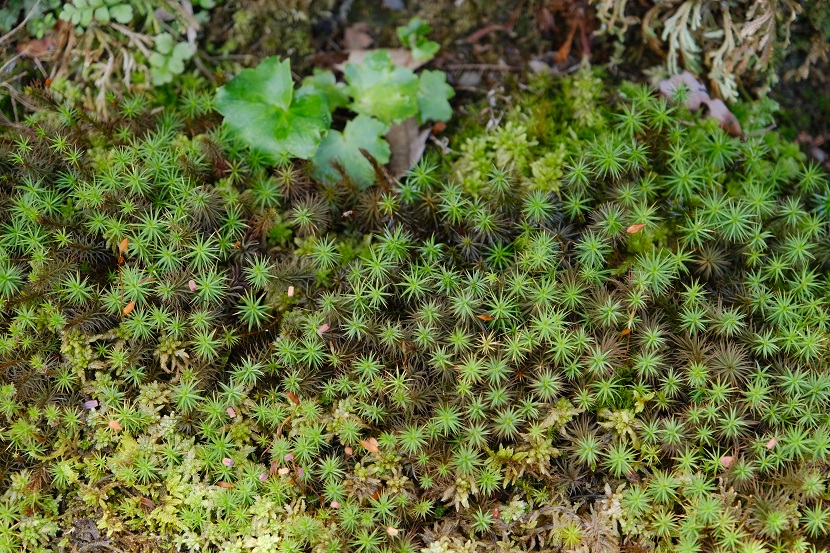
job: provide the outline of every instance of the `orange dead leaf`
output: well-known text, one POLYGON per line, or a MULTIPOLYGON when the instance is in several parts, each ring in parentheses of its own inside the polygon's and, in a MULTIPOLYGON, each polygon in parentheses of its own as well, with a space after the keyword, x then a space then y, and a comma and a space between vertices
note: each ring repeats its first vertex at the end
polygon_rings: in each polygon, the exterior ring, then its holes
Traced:
POLYGON ((228 489, 232 489, 234 486, 234 484, 223 481, 220 481, 216 483, 216 485, 222 488, 228 489))
POLYGON ((115 420, 109 418, 108 423, 109 427, 116 431, 121 431, 122 429, 121 425, 115 420))
POLYGON ((299 405, 300 401, 298 397, 294 394, 290 392, 286 392, 286 395, 291 402, 297 405, 299 405))
POLYGON ((122 311, 122 315, 126 316, 128 315, 134 310, 135 306, 135 301, 131 301, 126 305, 122 311))
POLYGON ((141 504, 151 509, 155 509, 156 505, 151 499, 146 497, 142 497, 140 500, 140 504, 141 504))
POLYGON ((485 314, 480 314, 475 316, 482 321, 491 321, 496 320, 495 317, 490 316, 485 314))
POLYGON ((379 454, 380 453, 378 441, 373 437, 372 437, 367 440, 360 440, 360 444, 369 451, 375 454, 379 454))
POLYGON ((40 39, 28 41, 17 46, 17 51, 23 56, 35 59, 46 59, 50 58, 54 55, 58 45, 56 37, 50 34, 40 39))
POLYGON ((626 328, 621 331, 621 335, 624 336, 626 336, 630 334, 630 329, 626 328))
POLYGON ((127 250, 129 243, 129 238, 125 238, 120 242, 119 247, 119 253, 123 253, 127 250))
POLYGON ((634 234, 639 232, 645 228, 646 227, 646 223, 636 223, 638 224, 633 224, 629 226, 626 230, 627 234, 634 234))

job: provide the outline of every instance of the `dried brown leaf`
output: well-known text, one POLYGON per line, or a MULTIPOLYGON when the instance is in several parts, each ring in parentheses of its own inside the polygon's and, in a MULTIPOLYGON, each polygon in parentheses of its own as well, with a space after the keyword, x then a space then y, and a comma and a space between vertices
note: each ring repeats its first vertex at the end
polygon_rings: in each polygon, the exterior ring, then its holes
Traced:
POLYGON ((375 454, 379 454, 380 453, 378 441, 374 437, 368 438, 370 439, 360 441, 360 444, 369 451, 375 454))
POLYGON ((426 148, 427 141, 430 135, 431 128, 420 130, 416 117, 411 117, 391 127, 385 138, 390 145, 391 157, 388 166, 389 170, 395 178, 401 178, 420 160, 426 148))

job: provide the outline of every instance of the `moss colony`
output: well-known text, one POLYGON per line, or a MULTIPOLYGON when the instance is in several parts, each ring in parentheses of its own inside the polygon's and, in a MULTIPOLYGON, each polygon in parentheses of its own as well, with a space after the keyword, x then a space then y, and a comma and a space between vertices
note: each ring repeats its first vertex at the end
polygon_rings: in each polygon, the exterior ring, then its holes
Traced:
POLYGON ((220 126, 209 95, 185 87, 180 107, 160 109, 152 99, 128 97, 109 121, 65 105, 44 106, 26 124, 2 134, 0 197, 0 414, 2 418, 0 551, 414 552, 545 551, 808 552, 826 548, 830 514, 826 484, 830 447, 828 183, 795 147, 768 131, 773 107, 767 103, 734 108, 748 137, 737 138, 647 89, 626 85, 606 98, 590 71, 562 81, 538 82, 496 126, 467 125, 446 160, 423 160, 399 183, 378 170, 378 183, 365 189, 344 179, 317 183, 305 161, 270 167, 261 153, 247 148, 220 126))

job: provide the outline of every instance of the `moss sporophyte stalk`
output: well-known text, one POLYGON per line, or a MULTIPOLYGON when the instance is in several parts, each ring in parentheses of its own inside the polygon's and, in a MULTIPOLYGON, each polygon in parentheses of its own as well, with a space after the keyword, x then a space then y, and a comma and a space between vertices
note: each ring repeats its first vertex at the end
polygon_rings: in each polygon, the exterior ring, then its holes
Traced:
MULTIPOLYGON (((0 441, 0 550, 274 552, 651 551, 788 552, 825 550, 830 516, 826 483, 830 446, 830 374, 827 353, 830 189, 825 174, 774 131, 764 132, 774 111, 771 101, 732 107, 748 139, 737 137, 644 86, 601 87, 594 71, 534 80, 494 127, 466 119, 444 158, 430 153, 399 181, 383 173, 380 129, 400 117, 436 119, 417 98, 425 73, 404 75, 380 56, 347 74, 349 92, 324 74, 296 89, 283 62, 267 61, 257 68, 281 94, 269 115, 298 125, 255 149, 227 111, 226 125, 212 109, 231 101, 203 87, 185 87, 179 105, 160 107, 155 96, 127 96, 108 119, 33 90, 36 114, 0 135, 0 441), (410 91, 387 106, 360 100, 375 93, 374 80, 404 82, 410 91), (320 97, 341 98, 349 123, 326 133, 331 108, 320 97), (368 127, 377 150, 362 145, 368 127)), ((413 28, 406 41, 430 52, 413 28)))

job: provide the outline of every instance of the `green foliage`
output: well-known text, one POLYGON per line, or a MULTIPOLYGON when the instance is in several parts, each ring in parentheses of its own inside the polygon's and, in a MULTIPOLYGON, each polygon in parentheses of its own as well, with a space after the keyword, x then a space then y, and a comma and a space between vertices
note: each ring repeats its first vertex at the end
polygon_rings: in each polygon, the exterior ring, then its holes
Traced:
POLYGON ((175 75, 181 74, 184 70, 186 60, 190 59, 194 53, 190 45, 186 42, 175 43, 175 39, 168 33, 162 33, 155 38, 155 52, 152 53, 148 61, 151 67, 152 83, 157 86, 171 82, 175 75))
POLYGON ((28 14, 32 14, 26 26, 30 35, 39 39, 54 26, 56 22, 55 11, 62 6, 61 0, 7 0, 0 9, 0 31, 6 33, 10 31, 28 14))
POLYGON ((133 9, 130 3, 117 0, 73 0, 64 5, 60 14, 60 19, 67 21, 84 30, 94 21, 105 24, 114 21, 123 24, 129 23, 133 18, 133 9))
POLYGON ((429 40, 428 36, 432 29, 428 22, 419 18, 413 18, 406 25, 397 28, 397 35, 401 43, 411 51, 414 60, 420 62, 425 62, 431 60, 437 53, 441 46, 434 41, 429 40))
POLYGON ((360 150, 368 152, 379 164, 386 164, 390 158, 390 146, 383 138, 389 127, 382 122, 362 114, 347 123, 342 133, 331 129, 323 140, 313 158, 317 177, 324 180, 336 181, 340 175, 339 169, 343 170, 355 183, 364 188, 375 182, 376 174, 372 165, 360 150))
MULTIPOLYGON (((419 77, 411 69, 395 65, 386 50, 377 50, 369 53, 361 63, 347 63, 344 72, 346 84, 338 83, 330 71, 315 71, 314 75, 303 80, 301 87, 295 90, 289 60, 281 61, 274 57, 266 59, 255 68, 244 70, 228 84, 218 90, 215 104, 218 111, 224 115, 226 125, 240 136, 250 147, 260 149, 270 156, 272 163, 282 163, 293 158, 312 160, 317 178, 333 182, 343 175, 363 189, 374 183, 376 172, 366 153, 381 166, 389 162, 390 148, 384 137, 390 126, 411 117, 417 117, 420 123, 449 120, 453 112, 448 101, 454 93, 442 71, 424 71, 419 77), (331 113, 346 106, 358 115, 345 123, 342 132, 331 128, 331 113)), ((425 31, 422 25, 417 32, 425 31)))
POLYGON ((253 69, 245 69, 227 85, 218 89, 215 104, 217 110, 225 116, 225 123, 250 145, 260 149, 271 155, 275 162, 294 157, 307 160, 313 156, 330 124, 329 110, 323 94, 295 94, 289 60, 281 61, 276 58, 268 58, 253 69))
POLYGON ((346 67, 344 73, 353 101, 350 107, 355 112, 376 118, 387 123, 399 122, 418 113, 417 95, 419 88, 418 78, 410 69, 394 65, 388 52, 384 50, 377 50, 368 54, 361 64, 349 63, 346 67))
MULTIPOLYGON (((105 125, 89 111, 33 93, 39 112, 0 135, 0 516, 0 543, 8 550, 52 551, 99 547, 144 551, 418 551, 447 553, 497 547, 519 551, 618 551, 625 546, 650 551, 806 551, 825 547, 830 520, 826 477, 830 463, 828 340, 828 180, 797 150, 764 128, 770 112, 740 122, 755 138, 739 140, 646 89, 624 84, 612 100, 601 97, 594 72, 585 69, 567 78, 535 81, 495 127, 473 120, 444 160, 429 154, 399 182, 357 185, 339 173, 315 180, 317 168, 291 154, 278 165, 209 115, 204 82, 194 82, 175 106, 161 107, 156 96, 124 98, 105 125)), ((269 60, 268 83, 252 84, 273 110, 290 111, 299 96, 285 64, 269 60)), ((385 122, 361 113, 344 126, 337 149, 366 138, 380 157, 385 122)), ((310 83, 323 106, 342 105, 341 86, 320 73, 310 83)))

